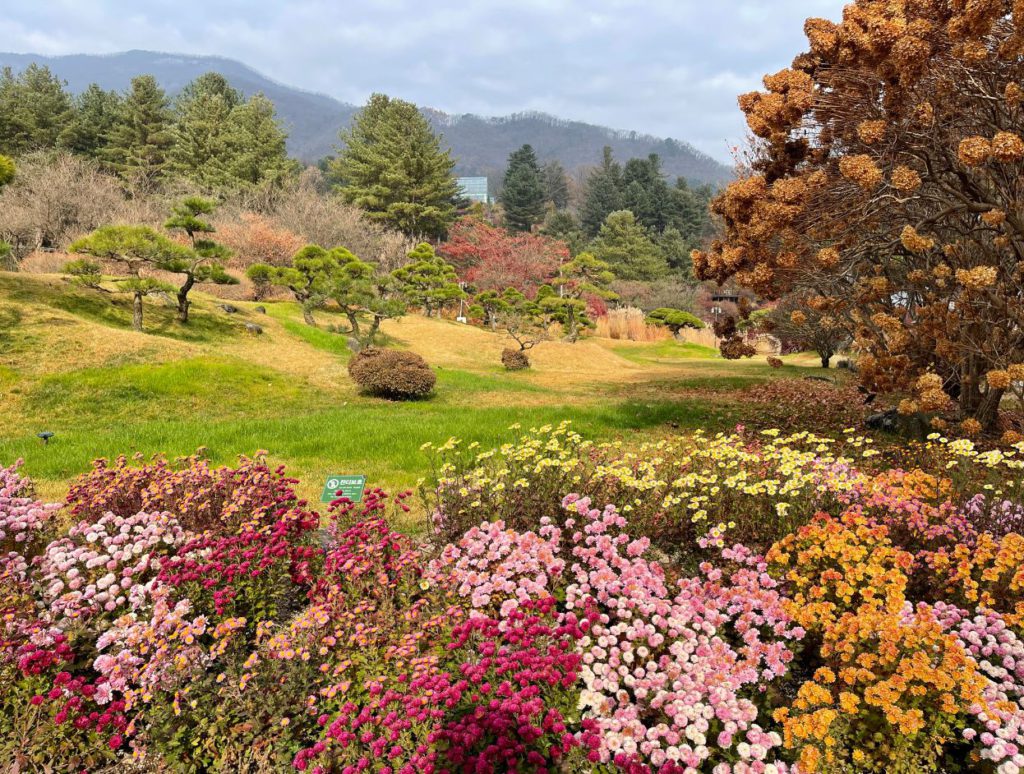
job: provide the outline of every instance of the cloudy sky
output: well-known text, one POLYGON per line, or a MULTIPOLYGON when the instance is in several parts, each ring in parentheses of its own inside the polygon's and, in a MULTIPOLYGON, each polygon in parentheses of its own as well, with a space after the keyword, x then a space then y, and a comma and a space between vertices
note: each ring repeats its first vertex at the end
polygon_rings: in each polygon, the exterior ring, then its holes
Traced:
POLYGON ((786 66, 803 47, 802 25, 807 16, 839 17, 845 0, 281 0, 38 0, 20 3, 5 0, 3 47, 15 52, 47 54, 108 53, 136 48, 196 54, 214 54, 238 59, 278 81, 325 93, 357 105, 376 90, 453 113, 497 115, 529 110, 686 140, 714 156, 727 161, 730 145, 743 137, 743 122, 735 103, 735 94, 755 88, 763 74, 786 66))

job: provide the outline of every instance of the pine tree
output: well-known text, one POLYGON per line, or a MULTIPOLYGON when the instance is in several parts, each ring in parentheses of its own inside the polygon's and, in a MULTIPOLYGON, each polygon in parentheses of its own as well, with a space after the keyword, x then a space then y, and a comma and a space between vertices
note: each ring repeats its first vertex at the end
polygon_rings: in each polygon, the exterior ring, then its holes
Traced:
POLYGON ((375 93, 353 121, 352 126, 339 134, 343 145, 338 155, 329 165, 332 175, 340 181, 338 189, 343 199, 364 209, 370 218, 381 221, 415 237, 442 237, 455 218, 458 189, 452 174, 454 166, 449 150, 442 150, 440 138, 434 133, 427 120, 412 103, 375 93))
POLYGON ((622 208, 622 171, 620 165, 613 160, 611 147, 605 146, 601 165, 591 173, 587 180, 583 204, 580 213, 581 225, 587 236, 596 236, 609 214, 622 208))
POLYGON ((410 263, 392 272, 397 288, 405 297, 410 305, 422 307, 426 316, 431 317, 435 311, 439 312, 448 304, 467 296, 459 285, 455 269, 441 257, 436 255, 432 245, 420 242, 408 255, 410 263))
POLYGON ((500 197, 504 210, 505 225, 512 231, 528 231, 543 219, 546 196, 543 177, 534 151, 530 144, 525 144, 509 156, 500 197))
POLYGON ((278 122, 273 102, 261 94, 255 94, 246 101, 234 107, 230 114, 226 145, 227 153, 226 169, 235 187, 253 187, 268 183, 278 183, 297 171, 297 164, 288 158, 286 143, 287 135, 278 122))
POLYGON ((190 255, 182 254, 165 261, 159 268, 165 272, 185 275, 181 285, 177 290, 178 320, 183 323, 188 323, 190 306, 189 293, 197 282, 211 282, 217 284, 237 284, 237 280, 225 272, 223 263, 230 255, 230 251, 224 246, 212 240, 207 236, 215 231, 213 225, 202 217, 211 214, 216 206, 215 202, 197 197, 189 197, 177 205, 164 225, 167 230, 183 230, 190 241, 192 250, 190 255))
POLYGON ((639 222, 645 226, 658 232, 662 232, 668 223, 672 213, 673 200, 671 191, 661 172, 659 156, 652 154, 645 159, 630 159, 623 168, 622 183, 622 209, 628 209, 633 212, 639 222))
POLYGON ((164 174, 168 160, 167 155, 173 143, 171 128, 171 114, 166 96, 152 75, 142 75, 132 79, 130 90, 123 100, 119 117, 108 135, 108 145, 104 154, 114 168, 123 175, 130 178, 140 177, 144 182, 152 182, 164 174))
POLYGON ((68 122, 72 114, 72 104, 64 83, 57 79, 47 67, 32 63, 16 76, 10 67, 5 67, 0 73, 0 152, 15 156, 31 151, 56 147, 62 129, 68 122))
POLYGON ((577 340, 581 329, 593 325, 587 315, 587 297, 594 297, 613 301, 618 295, 608 288, 615 277, 608 265, 591 254, 584 252, 562 266, 558 278, 551 284, 558 289, 556 293, 551 286, 541 286, 536 299, 542 310, 549 314, 552 320, 560 323, 565 331, 567 340, 573 343, 577 340))
POLYGON ((175 102, 175 121, 171 131, 172 143, 168 153, 168 166, 171 171, 194 182, 211 191, 227 187, 230 176, 226 169, 230 161, 228 150, 229 121, 233 110, 241 100, 241 94, 230 87, 224 77, 214 73, 207 73, 187 84, 175 102))
POLYGON ((121 109, 121 98, 116 92, 104 90, 94 83, 74 99, 74 112, 65 128, 60 133, 59 144, 74 153, 97 157, 101 155, 107 144, 109 133, 117 120, 121 109))
POLYGON ((601 228, 598 237, 591 245, 591 250, 596 258, 606 263, 619 279, 651 281, 663 277, 668 273, 669 268, 661 252, 631 211, 621 210, 610 214, 601 228))
POLYGON ((167 283, 149 276, 142 276, 143 268, 161 268, 176 260, 185 260, 192 255, 191 248, 176 243, 146 226, 105 226, 78 240, 68 248, 71 253, 90 255, 118 266, 121 274, 111 280, 104 276, 103 269, 98 262, 86 259, 72 261, 63 269, 75 283, 107 293, 124 293, 133 297, 133 330, 143 331, 143 298, 148 295, 173 291, 173 287, 167 283))
POLYGON ((569 203, 569 187, 566 171, 559 161, 554 160, 549 162, 542 167, 542 176, 545 189, 546 200, 552 204, 557 211, 566 210, 569 203))

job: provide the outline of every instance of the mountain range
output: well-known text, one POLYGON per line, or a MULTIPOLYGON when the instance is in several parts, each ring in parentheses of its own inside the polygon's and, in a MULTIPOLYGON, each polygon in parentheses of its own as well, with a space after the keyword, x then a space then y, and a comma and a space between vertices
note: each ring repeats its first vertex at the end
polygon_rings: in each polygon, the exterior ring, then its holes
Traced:
MULTIPOLYGON (((733 177, 730 168, 682 141, 562 119, 543 113, 527 112, 501 117, 484 117, 471 114, 454 115, 430 108, 421 109, 452 149, 458 175, 488 175, 495 183, 503 172, 509 153, 526 143, 532 144, 541 162, 558 159, 569 172, 599 163, 603 146, 609 145, 619 161, 656 153, 661 157, 663 170, 670 178, 683 177, 692 182, 720 184, 733 177)), ((221 57, 189 55, 136 50, 108 55, 81 54, 49 56, 0 52, 0 66, 19 71, 33 62, 46 66, 76 94, 93 82, 105 89, 125 90, 135 75, 152 74, 171 97, 201 73, 215 71, 226 77, 233 86, 247 95, 261 92, 275 103, 279 117, 289 134, 289 153, 310 164, 336 151, 339 130, 347 126, 360 108, 328 96, 281 84, 239 61, 221 57)))

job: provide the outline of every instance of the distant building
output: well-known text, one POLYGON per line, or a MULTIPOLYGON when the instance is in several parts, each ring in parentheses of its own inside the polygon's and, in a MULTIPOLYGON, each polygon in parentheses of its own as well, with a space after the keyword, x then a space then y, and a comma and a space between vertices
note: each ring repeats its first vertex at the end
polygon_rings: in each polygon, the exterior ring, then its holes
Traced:
POLYGON ((456 182, 459 187, 461 196, 472 202, 479 202, 485 204, 491 203, 488 191, 488 177, 457 177, 456 182))

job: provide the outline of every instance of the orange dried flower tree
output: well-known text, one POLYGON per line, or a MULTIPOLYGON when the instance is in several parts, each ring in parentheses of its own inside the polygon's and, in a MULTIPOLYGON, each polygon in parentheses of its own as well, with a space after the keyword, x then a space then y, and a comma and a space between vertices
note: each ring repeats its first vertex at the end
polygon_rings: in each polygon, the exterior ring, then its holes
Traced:
MULTIPOLYGON (((732 278, 772 299, 796 290, 815 301, 817 310, 846 325, 862 354, 861 377, 875 391, 913 390, 922 375, 936 375, 946 396, 956 403, 963 418, 993 428, 1006 381, 988 376, 1024 362, 1024 186, 1024 141, 1018 132, 1024 120, 1024 3, 1005 0, 858 0, 846 6, 841 23, 811 18, 804 27, 811 46, 789 68, 764 79, 765 90, 738 98, 753 136, 745 173, 712 203, 723 224, 723 237, 693 256, 699 277, 721 281, 732 278)), ((907 409, 923 407, 910 399, 907 409)))

